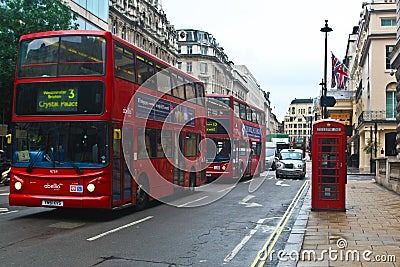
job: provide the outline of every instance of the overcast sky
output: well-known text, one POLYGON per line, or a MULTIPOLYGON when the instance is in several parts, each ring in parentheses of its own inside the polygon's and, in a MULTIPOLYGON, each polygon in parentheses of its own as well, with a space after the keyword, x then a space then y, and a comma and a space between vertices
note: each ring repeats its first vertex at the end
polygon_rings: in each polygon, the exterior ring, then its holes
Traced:
POLYGON ((271 105, 276 116, 280 122, 288 110, 290 102, 295 98, 307 98, 319 96, 321 88, 320 84, 324 73, 324 46, 325 34, 319 31, 325 24, 325 19, 333 30, 328 36, 328 89, 330 80, 330 50, 341 60, 344 58, 349 34, 358 23, 362 9, 362 0, 276 0, 162 0, 162 6, 170 23, 174 25, 176 30, 187 28, 202 30, 212 34, 231 60, 237 65, 246 65, 252 73, 264 91, 270 92, 271 105))

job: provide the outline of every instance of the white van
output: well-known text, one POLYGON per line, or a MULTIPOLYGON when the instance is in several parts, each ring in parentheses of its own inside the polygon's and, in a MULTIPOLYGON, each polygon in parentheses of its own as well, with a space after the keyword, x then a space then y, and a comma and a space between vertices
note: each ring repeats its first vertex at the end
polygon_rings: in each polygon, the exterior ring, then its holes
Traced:
POLYGON ((276 156, 276 145, 272 142, 266 142, 266 151, 265 155, 266 159, 265 162, 266 170, 270 170, 268 169, 275 170, 276 168, 275 160, 276 156))

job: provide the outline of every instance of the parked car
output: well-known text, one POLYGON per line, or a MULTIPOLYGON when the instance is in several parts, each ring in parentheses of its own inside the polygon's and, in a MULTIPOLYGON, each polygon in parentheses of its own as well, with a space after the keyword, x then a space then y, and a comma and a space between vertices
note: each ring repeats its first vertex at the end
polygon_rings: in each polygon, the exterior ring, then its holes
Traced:
POLYGON ((306 161, 303 157, 303 151, 300 149, 282 149, 279 154, 279 157, 276 158, 277 162, 276 163, 276 178, 287 177, 293 177, 304 178, 306 174, 306 161))

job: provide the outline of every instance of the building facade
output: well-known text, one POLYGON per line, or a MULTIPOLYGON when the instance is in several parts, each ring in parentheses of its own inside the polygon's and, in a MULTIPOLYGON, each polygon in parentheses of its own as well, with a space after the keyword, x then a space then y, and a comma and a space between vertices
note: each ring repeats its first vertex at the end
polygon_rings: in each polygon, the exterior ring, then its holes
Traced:
POLYGON ((394 2, 382 0, 369 3, 363 3, 358 25, 349 37, 347 54, 345 62, 348 66, 350 74, 347 90, 354 92, 352 99, 352 114, 350 119, 353 127, 353 135, 350 140, 351 152, 359 158, 358 167, 362 169, 374 171, 376 159, 382 157, 392 157, 396 155, 395 146, 396 118, 397 113, 396 108, 397 103, 395 95, 396 91, 396 79, 390 74, 392 70, 389 57, 396 43, 396 10, 394 2))
POLYGON ((67 0, 65 1, 78 16, 77 22, 80 28, 86 30, 107 30, 127 41, 152 54, 170 64, 176 66, 178 53, 177 54, 176 32, 174 26, 170 24, 162 8, 160 1, 156 0, 99 0, 95 1, 89 0, 67 0))
POLYGON ((266 123, 270 132, 274 131, 273 125, 270 126, 270 118, 274 118, 271 113, 269 94, 262 90, 255 77, 245 65, 236 65, 229 59, 224 50, 210 33, 204 31, 193 29, 177 29, 177 36, 179 58, 178 68, 199 79, 204 83, 207 94, 221 94, 232 95, 264 110, 266 114, 266 123))
POLYGON ((79 25, 79 29, 84 30, 108 30, 109 8, 109 0, 100 0, 96 1, 86 0, 63 0, 77 15, 77 21, 76 21, 79 25))
POLYGON ((82 30, 107 30, 131 43, 204 82, 207 94, 231 94, 266 111, 267 125, 271 132, 274 132, 277 124, 276 117, 272 114, 270 106, 269 93, 265 93, 247 67, 243 65, 235 66, 233 62, 229 60, 224 50, 210 33, 193 29, 181 29, 177 31, 169 21, 162 8, 161 0, 100 0, 96 1, 86 0, 67 0, 65 1, 78 16, 77 22, 82 30))
POLYGON ((307 141, 307 147, 310 147, 311 138, 312 130, 312 125, 313 119, 315 115, 315 101, 311 97, 307 99, 295 99, 290 103, 288 111, 284 118, 284 133, 290 135, 291 141, 295 137, 304 137, 307 141))

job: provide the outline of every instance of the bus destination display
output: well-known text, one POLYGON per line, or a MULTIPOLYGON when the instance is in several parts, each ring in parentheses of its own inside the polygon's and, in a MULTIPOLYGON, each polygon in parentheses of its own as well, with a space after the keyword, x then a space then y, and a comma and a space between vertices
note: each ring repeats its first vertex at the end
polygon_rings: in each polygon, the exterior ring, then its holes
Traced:
POLYGON ((75 88, 70 88, 66 89, 39 89, 37 97, 37 112, 68 112, 77 111, 78 107, 78 90, 75 88))

